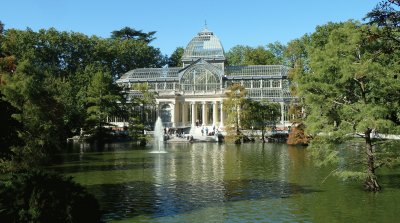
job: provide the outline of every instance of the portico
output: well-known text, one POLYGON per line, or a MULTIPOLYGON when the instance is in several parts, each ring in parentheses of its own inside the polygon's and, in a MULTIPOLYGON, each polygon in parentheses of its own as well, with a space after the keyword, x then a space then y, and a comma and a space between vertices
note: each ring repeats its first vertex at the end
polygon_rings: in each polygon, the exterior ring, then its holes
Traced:
POLYGON ((164 126, 169 127, 178 128, 193 127, 197 125, 216 126, 216 127, 223 126, 223 118, 224 116, 222 108, 224 101, 215 99, 214 100, 206 99, 185 99, 184 101, 174 100, 169 101, 165 100, 158 102, 158 107, 160 116, 163 122, 164 126))

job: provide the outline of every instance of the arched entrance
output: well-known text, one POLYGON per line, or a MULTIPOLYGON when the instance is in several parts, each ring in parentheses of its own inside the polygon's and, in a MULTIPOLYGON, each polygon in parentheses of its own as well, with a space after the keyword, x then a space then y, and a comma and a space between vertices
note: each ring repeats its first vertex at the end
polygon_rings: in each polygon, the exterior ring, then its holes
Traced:
POLYGON ((170 127, 172 123, 171 122, 171 115, 172 117, 171 111, 172 109, 170 105, 169 104, 166 104, 162 105, 160 112, 160 117, 162 121, 164 126, 166 127, 170 127))

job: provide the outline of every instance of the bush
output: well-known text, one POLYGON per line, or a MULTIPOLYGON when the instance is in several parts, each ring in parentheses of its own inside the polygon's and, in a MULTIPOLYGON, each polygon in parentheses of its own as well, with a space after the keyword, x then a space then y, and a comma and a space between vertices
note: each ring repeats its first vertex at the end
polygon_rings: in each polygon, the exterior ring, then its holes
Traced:
POLYGON ((101 215, 98 203, 94 196, 90 194, 80 185, 72 181, 72 179, 63 177, 53 173, 48 173, 41 171, 32 171, 25 173, 13 174, 8 182, 0 182, 0 222, 55 222, 59 223, 66 222, 100 222, 101 215))
POLYGON ((296 123, 295 127, 292 128, 290 132, 288 137, 287 144, 292 145, 301 145, 305 146, 309 144, 310 138, 305 135, 305 125, 302 123, 296 123))

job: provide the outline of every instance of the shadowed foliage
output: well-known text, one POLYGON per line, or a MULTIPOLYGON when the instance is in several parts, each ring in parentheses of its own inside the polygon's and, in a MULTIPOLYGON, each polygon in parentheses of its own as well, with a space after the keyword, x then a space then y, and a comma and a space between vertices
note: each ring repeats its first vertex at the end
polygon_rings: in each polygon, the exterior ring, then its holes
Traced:
POLYGON ((69 178, 64 178, 58 175, 37 171, 33 171, 24 173, 14 174, 9 181, 0 183, 0 222, 56 222, 60 223, 65 222, 100 222, 101 213, 96 199, 81 186, 75 183, 69 178))

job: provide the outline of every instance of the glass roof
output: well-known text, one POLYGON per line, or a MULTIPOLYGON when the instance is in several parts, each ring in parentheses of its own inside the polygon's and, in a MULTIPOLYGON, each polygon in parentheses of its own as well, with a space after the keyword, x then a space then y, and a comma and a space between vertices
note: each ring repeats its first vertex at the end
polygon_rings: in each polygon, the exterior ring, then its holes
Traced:
POLYGON ((168 67, 164 68, 141 68, 132 70, 124 74, 120 79, 120 80, 127 79, 141 79, 145 81, 146 79, 167 78, 174 78, 178 77, 179 71, 183 68, 179 67, 166 68, 168 67))
POLYGON ((243 79, 254 78, 278 78, 287 77, 289 69, 288 67, 281 65, 263 65, 241 66, 229 66, 225 67, 225 72, 216 67, 204 61, 203 62, 199 61, 200 62, 194 64, 189 67, 183 68, 179 67, 165 68, 141 68, 132 70, 124 74, 116 83, 130 82, 128 80, 141 82, 144 81, 162 79, 178 80, 182 74, 186 73, 188 70, 200 68, 205 68, 213 72, 222 76, 225 75, 226 78, 231 79, 231 78, 236 79, 245 78, 243 79))
POLYGON ((199 58, 206 59, 214 59, 225 60, 224 51, 221 43, 218 37, 213 34, 213 32, 209 31, 205 28, 200 32, 190 41, 185 50, 182 59, 183 61, 201 59, 199 58))
POLYGON ((288 75, 289 68, 285 66, 281 65, 251 65, 247 66, 230 66, 226 67, 225 71, 225 75, 229 77, 232 76, 261 76, 265 77, 270 76, 279 76, 279 77, 288 75))

